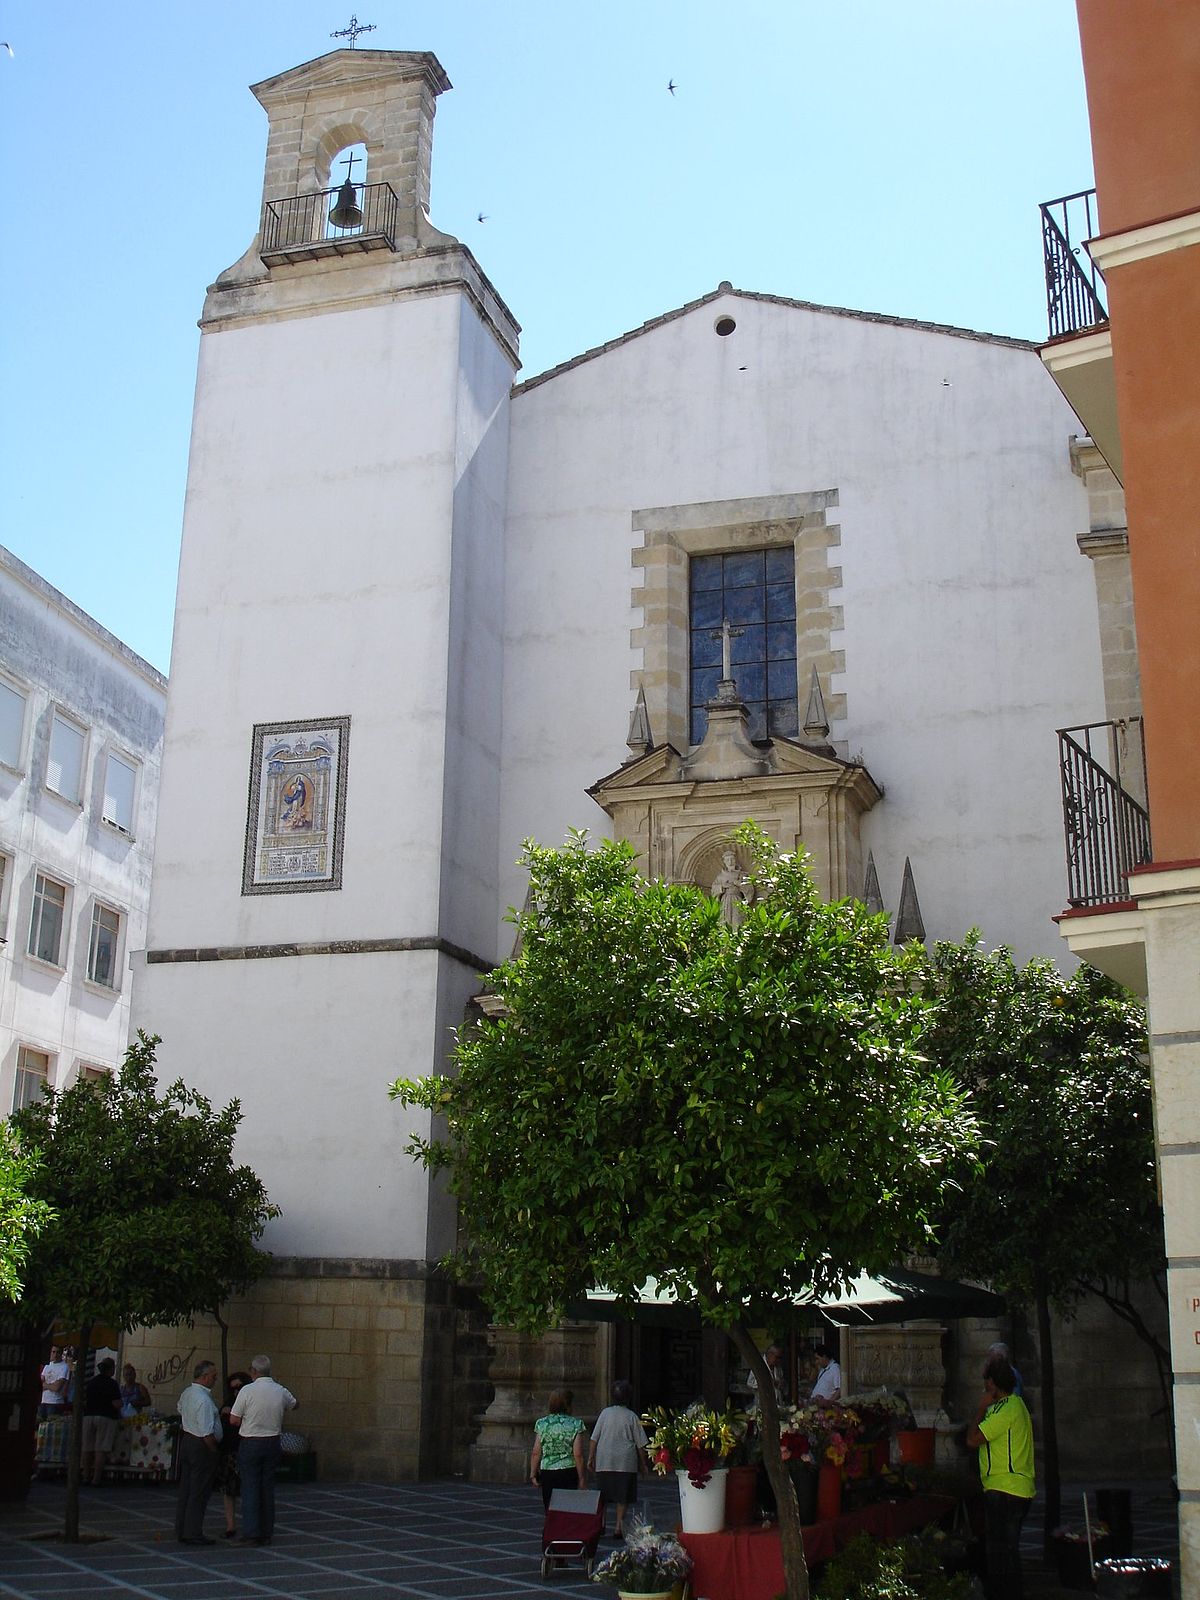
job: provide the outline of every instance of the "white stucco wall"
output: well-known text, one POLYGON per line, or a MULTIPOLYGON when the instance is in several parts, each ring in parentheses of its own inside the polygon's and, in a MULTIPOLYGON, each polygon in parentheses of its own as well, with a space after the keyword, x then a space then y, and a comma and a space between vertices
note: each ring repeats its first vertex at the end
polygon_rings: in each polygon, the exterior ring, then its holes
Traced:
POLYGON ((119 1065, 129 1038, 131 978, 126 957, 144 943, 167 684, 160 674, 10 554, 0 550, 0 668, 26 696, 23 747, 16 768, 0 765, 0 852, 7 858, 0 924, 0 1117, 11 1111, 18 1054, 25 1045, 50 1057, 50 1082, 59 1088, 70 1085, 82 1065, 108 1069, 119 1065), (56 706, 86 731, 81 804, 73 805, 46 787, 51 728, 56 706), (28 949, 35 876, 40 871, 69 889, 60 967, 31 957, 28 949), (118 957, 113 988, 88 981, 88 961, 93 909, 97 901, 119 913, 118 957), (136 767, 133 828, 127 836, 102 820, 105 777, 110 751, 136 767))
POLYGON ((222 1105, 237 1096, 243 1111, 236 1156, 256 1171, 284 1215, 270 1226, 264 1243, 277 1254, 424 1259, 429 1222, 423 1182, 402 1150, 409 1130, 426 1131, 421 1115, 392 1106, 386 1086, 396 1075, 427 1072, 435 1050, 435 994, 438 959, 431 951, 405 955, 371 954, 173 964, 148 969, 154 1004, 163 1017, 191 1017, 188 1036, 171 1031, 160 1048, 160 1061, 222 1105))
POLYGON ((360 938, 436 932, 455 448, 457 301, 443 295, 403 305, 272 322, 206 335, 201 344, 173 649, 173 672, 150 943, 155 946, 211 945, 305 939, 360 938), (242 897, 240 863, 245 826, 252 726, 259 721, 351 716, 342 892, 242 897))
MULTIPOLYGON (((345 312, 270 320, 209 333, 202 339, 181 562, 160 828, 148 946, 157 951, 436 937, 490 959, 495 923, 503 516, 511 362, 461 294, 435 293, 345 312), (243 896, 242 863, 254 723, 350 716, 341 890, 243 896)), ((220 1101, 239 1094, 246 1110, 237 1148, 286 1212, 264 1241, 277 1253, 425 1258, 452 1243, 452 1212, 402 1150, 412 1118, 387 1102, 387 1083, 441 1068, 476 978, 476 965, 429 951, 398 951, 148 963, 138 971, 136 1018, 163 1035, 162 1061, 220 1101)))
POLYGON ((506 502, 511 364, 493 337, 464 302, 460 314, 449 632, 447 641, 446 736, 442 826, 442 895, 440 923, 443 936, 493 962, 497 955, 494 940, 497 875, 503 664, 504 524, 506 502))
POLYGON ((977 922, 989 940, 1060 957, 1051 917, 1066 901, 1054 727, 1103 716, 1098 631, 1090 571, 1074 543, 1087 518, 1084 490, 1069 468, 1068 439, 1079 426, 1032 351, 999 342, 726 295, 564 371, 514 397, 507 548, 504 767, 500 837, 502 902, 520 902, 524 886, 510 865, 525 834, 556 843, 572 823, 603 834, 608 821, 582 791, 621 762, 633 698, 628 676, 642 664, 628 637, 643 618, 630 604, 634 509, 837 489, 841 545, 829 558, 843 573, 844 630, 831 641, 844 651, 848 719, 831 730, 850 755, 861 754, 887 796, 864 824, 889 910, 896 911, 904 858, 910 855, 928 935, 955 938, 977 922), (724 314, 736 319, 736 333, 718 338, 713 323, 724 314))

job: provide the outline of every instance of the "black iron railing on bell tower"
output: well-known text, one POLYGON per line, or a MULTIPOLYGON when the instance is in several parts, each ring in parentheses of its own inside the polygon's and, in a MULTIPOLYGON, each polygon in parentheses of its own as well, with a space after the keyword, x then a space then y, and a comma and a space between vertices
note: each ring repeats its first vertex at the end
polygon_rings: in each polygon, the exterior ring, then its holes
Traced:
POLYGON ((346 186, 319 192, 266 201, 263 214, 260 257, 268 267, 330 255, 342 255, 381 249, 395 250, 399 199, 389 183, 349 185, 361 219, 346 227, 333 220, 346 186))
POLYGON ((1127 783, 1145 792, 1141 718, 1107 722, 1058 730, 1068 876, 1068 904, 1074 908, 1119 903, 1128 898, 1128 873, 1152 858, 1148 809, 1126 788, 1127 783))
POLYGON ((1101 275, 1086 250, 1086 242, 1098 233, 1094 188, 1066 196, 1040 205, 1042 228, 1049 336, 1054 338, 1096 327, 1108 321, 1105 286, 1101 275))

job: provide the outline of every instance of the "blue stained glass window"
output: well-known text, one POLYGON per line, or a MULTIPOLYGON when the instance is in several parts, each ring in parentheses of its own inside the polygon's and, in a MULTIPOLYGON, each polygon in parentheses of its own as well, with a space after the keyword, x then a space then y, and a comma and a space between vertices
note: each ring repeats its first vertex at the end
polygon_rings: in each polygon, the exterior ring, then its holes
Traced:
POLYGON ((791 545, 764 550, 697 556, 690 561, 690 736, 692 744, 701 742, 707 725, 705 703, 715 695, 720 676, 721 640, 713 636, 725 621, 741 631, 731 640, 731 669, 741 697, 747 704, 751 738, 760 741, 772 736, 795 737, 798 731, 794 551, 791 545))
POLYGON ((794 738, 798 736, 799 730, 797 701, 770 701, 768 707, 768 730, 771 736, 794 738))
POLYGON ((693 627, 691 639, 692 669, 714 666, 720 667, 722 659, 722 647, 719 635, 714 636, 713 630, 703 627, 693 627))
POLYGON ((766 628, 766 657, 771 661, 794 660, 796 647, 796 629, 794 619, 783 623, 770 622, 766 628))
POLYGON ((765 552, 765 581, 769 584, 786 583, 794 588, 794 547, 789 545, 770 549, 765 552))
POLYGON ((772 660, 767 663, 766 670, 767 692, 772 701, 790 701, 794 704, 798 700, 797 689, 796 665, 794 660, 772 660))
POLYGON ((766 590, 766 616, 768 621, 795 619, 795 595, 794 584, 790 583, 779 585, 769 585, 766 590))
POLYGON ((731 589, 725 596, 725 615, 732 624, 762 623, 765 616, 765 600, 766 592, 762 586, 731 589))
POLYGON ((722 610, 723 591, 719 590, 713 591, 701 591, 692 595, 691 616, 691 627, 696 630, 707 628, 719 628, 723 619, 722 610))
POLYGON ((764 551, 730 553, 723 557, 723 586, 726 590, 737 587, 756 586, 761 587, 765 581, 764 551))
POLYGON ((693 557, 690 563, 690 574, 692 592, 722 588, 722 558, 719 554, 693 557))
POLYGON ((766 670, 763 663, 760 661, 743 665, 738 668, 737 679, 739 692, 747 702, 764 699, 767 693, 766 670))

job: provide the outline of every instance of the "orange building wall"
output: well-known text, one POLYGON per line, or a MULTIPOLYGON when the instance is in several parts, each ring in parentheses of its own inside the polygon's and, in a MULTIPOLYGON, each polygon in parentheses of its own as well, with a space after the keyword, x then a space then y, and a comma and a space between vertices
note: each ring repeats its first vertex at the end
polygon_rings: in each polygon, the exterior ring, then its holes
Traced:
MULTIPOLYGON (((1153 856, 1159 862, 1200 859, 1200 246, 1193 245, 1110 267, 1106 275, 1112 332, 1117 409, 1121 434, 1145 726, 1153 856)), ((1110 236, 1148 223, 1200 212, 1200 0, 1077 0, 1094 154, 1101 233, 1110 236)))
POLYGON ((1076 0, 1091 124, 1101 232, 1105 234, 1200 209, 1200 5, 1197 0, 1076 0))
POLYGON ((1118 410, 1121 422, 1133 587, 1145 721, 1153 851, 1156 861, 1200 859, 1200 245, 1112 268, 1108 278, 1118 410))

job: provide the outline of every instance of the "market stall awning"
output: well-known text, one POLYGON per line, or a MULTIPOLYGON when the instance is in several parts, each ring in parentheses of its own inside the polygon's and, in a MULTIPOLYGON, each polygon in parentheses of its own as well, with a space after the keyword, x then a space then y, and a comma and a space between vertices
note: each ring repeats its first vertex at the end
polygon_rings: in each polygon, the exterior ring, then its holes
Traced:
MULTIPOLYGON (((809 1312, 838 1325, 865 1326, 923 1320, 945 1321, 963 1317, 997 1317, 1007 1309, 1004 1299, 993 1292, 949 1278, 897 1268, 875 1275, 859 1274, 842 1293, 795 1298, 787 1308, 794 1316, 809 1312)), ((648 1326, 699 1327, 699 1315, 693 1308, 680 1304, 652 1278, 643 1285, 636 1301, 621 1300, 604 1288, 590 1290, 585 1303, 571 1305, 567 1315, 577 1320, 604 1321, 631 1321, 648 1326)), ((772 1321, 783 1307, 775 1304, 752 1311, 755 1320, 772 1321)))
POLYGON ((997 1317, 1006 1311, 1004 1298, 985 1289, 949 1278, 897 1268, 877 1275, 858 1275, 843 1294, 823 1297, 814 1304, 829 1321, 852 1326, 894 1323, 915 1320, 951 1320, 964 1317, 997 1317))

